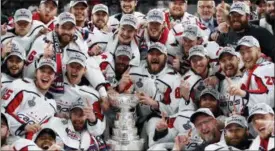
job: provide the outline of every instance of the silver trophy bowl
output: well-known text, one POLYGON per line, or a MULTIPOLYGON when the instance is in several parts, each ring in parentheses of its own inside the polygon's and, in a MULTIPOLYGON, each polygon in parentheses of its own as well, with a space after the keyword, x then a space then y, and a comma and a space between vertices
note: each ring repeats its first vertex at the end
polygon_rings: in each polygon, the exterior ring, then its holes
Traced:
MULTIPOLYGON (((112 100, 115 102, 116 106, 117 107, 123 110, 125 109, 129 111, 129 109, 130 109, 136 106, 139 102, 138 98, 133 94, 116 94, 114 95, 109 95, 109 96, 111 99, 112 100)), ((126 111, 121 111, 124 112, 126 111)))

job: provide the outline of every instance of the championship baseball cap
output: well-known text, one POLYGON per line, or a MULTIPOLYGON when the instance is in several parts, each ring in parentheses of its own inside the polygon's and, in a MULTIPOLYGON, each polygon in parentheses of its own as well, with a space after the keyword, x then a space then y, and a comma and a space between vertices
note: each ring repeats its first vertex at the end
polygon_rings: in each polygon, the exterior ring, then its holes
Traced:
POLYGON ((132 14, 124 14, 121 19, 120 21, 120 25, 122 26, 125 25, 129 25, 133 27, 135 29, 139 28, 138 27, 138 21, 136 17, 132 14))
POLYGON ((250 123, 252 119, 255 114, 273 114, 274 116, 274 112, 273 110, 270 106, 265 103, 257 103, 257 104, 253 106, 249 112, 249 115, 247 120, 249 124, 250 123))
POLYGON ((58 6, 58 0, 41 0, 40 3, 40 4, 44 3, 48 1, 50 1, 54 2, 55 5, 58 6))
POLYGON ((200 97, 200 98, 205 95, 208 94, 209 94, 215 98, 217 100, 219 100, 219 93, 216 89, 212 88, 206 88, 201 92, 200 97))
POLYGON ((58 24, 61 25, 66 24, 64 23, 70 22, 74 24, 75 26, 76 24, 75 16, 72 14, 68 12, 64 12, 62 13, 58 16, 58 24))
POLYGON ((99 11, 102 11, 108 14, 109 14, 109 11, 107 6, 103 4, 97 4, 93 7, 92 11, 92 15, 93 14, 99 11))
POLYGON ((214 119, 215 117, 211 111, 209 110, 211 109, 205 108, 199 108, 198 110, 191 115, 190 120, 194 125, 195 119, 196 121, 197 116, 202 114, 213 117, 214 119))
POLYGON ((234 56, 238 56, 237 55, 234 48, 232 47, 223 47, 219 53, 218 56, 219 60, 220 59, 222 55, 228 53, 226 54, 230 54, 234 56))
POLYGON ((85 55, 80 52, 71 52, 68 54, 69 58, 67 64, 74 63, 78 63, 84 67, 86 66, 86 62, 87 58, 85 55))
POLYGON ((20 58, 22 60, 26 60, 26 52, 25 50, 17 41, 13 40, 11 42, 11 50, 7 56, 6 56, 5 60, 6 60, 11 56, 16 56, 20 58))
POLYGON ((116 50, 115 55, 116 57, 124 55, 128 57, 130 59, 132 59, 133 56, 132 51, 130 46, 126 45, 119 45, 116 50))
POLYGON ((163 24, 165 20, 164 16, 164 12, 158 9, 153 9, 149 11, 147 15, 147 21, 148 23, 153 22, 157 22, 161 24, 163 24))
POLYGON ((83 3, 87 8, 88 6, 88 4, 86 0, 71 0, 69 5, 71 9, 71 7, 73 7, 79 3, 83 3))
POLYGON ((31 22, 32 20, 32 14, 30 10, 23 8, 21 9, 19 9, 15 12, 14 17, 14 22, 23 21, 31 22))
POLYGON ((77 101, 72 102, 70 110, 71 111, 74 109, 78 108, 82 110, 83 110, 84 106, 85 108, 85 103, 83 99, 80 97, 76 100, 77 101))
POLYGON ((207 51, 204 47, 203 45, 196 45, 192 47, 191 47, 189 51, 189 55, 188 60, 190 60, 192 56, 197 56, 206 57, 208 55, 207 51))
POLYGON ((230 9, 230 13, 235 12, 236 12, 242 15, 249 14, 250 14, 250 9, 249 7, 246 3, 242 2, 237 1, 239 2, 234 2, 231 7, 230 9))
POLYGON ((248 124, 245 118, 246 117, 244 117, 240 115, 233 115, 231 116, 227 118, 226 117, 225 124, 225 128, 231 124, 237 124, 244 128, 248 128, 248 124))
POLYGON ((197 39, 199 36, 199 27, 195 25, 191 24, 190 24, 186 26, 183 33, 182 37, 189 38, 187 39, 193 40, 197 39))
POLYGON ((47 58, 48 59, 42 58, 41 58, 39 62, 37 67, 38 69, 44 66, 48 66, 53 69, 53 70, 55 73, 57 69, 56 62, 51 59, 47 58))
POLYGON ((239 50, 241 46, 254 47, 254 46, 260 48, 260 45, 257 39, 252 36, 245 36, 239 40, 236 48, 236 51, 240 51, 239 50))
POLYGON ((156 49, 160 51, 160 52, 166 55, 167 55, 167 49, 165 45, 159 42, 154 42, 156 43, 151 44, 148 50, 148 54, 151 50, 156 49))

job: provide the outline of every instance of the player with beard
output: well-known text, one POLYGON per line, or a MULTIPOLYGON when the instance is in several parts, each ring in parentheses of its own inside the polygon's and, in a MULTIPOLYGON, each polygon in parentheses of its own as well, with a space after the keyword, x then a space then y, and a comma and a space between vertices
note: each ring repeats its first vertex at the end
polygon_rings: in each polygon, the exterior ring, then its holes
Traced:
POLYGON ((207 84, 203 81, 207 78, 216 74, 217 71, 216 68, 211 67, 209 63, 209 59, 207 50, 201 45, 197 45, 192 47, 189 51, 189 55, 188 59, 190 62, 191 68, 188 72, 183 75, 181 83, 181 93, 182 97, 186 100, 186 105, 190 104, 195 110, 197 107, 196 105, 199 100, 200 95, 199 94, 205 89, 206 85, 207 84))
POLYGON ((22 8, 17 10, 16 11, 13 17, 14 17, 14 21, 13 19, 14 24, 14 28, 8 31, 5 35, 1 35, 1 43, 4 44, 8 43, 11 39, 13 39, 19 42, 25 50, 25 51, 29 51, 30 48, 33 41, 39 36, 43 33, 47 32, 46 26, 41 22, 36 20, 34 20, 32 19, 32 15, 30 11, 26 9, 22 8))
POLYGON ((254 37, 250 36, 245 36, 238 42, 238 46, 235 51, 239 51, 245 68, 245 72, 241 80, 241 85, 236 85, 232 84, 228 86, 228 91, 231 96, 240 96, 246 99, 250 101, 247 104, 249 110, 251 107, 260 102, 263 102, 269 105, 273 108, 274 106, 274 69, 274 63, 266 60, 261 56, 261 51, 259 43, 254 37))
POLYGON ((41 126, 40 125, 47 121, 51 117, 56 113, 56 104, 55 100, 45 98, 45 96, 55 78, 56 67, 56 63, 52 60, 48 59, 41 59, 38 64, 35 74, 35 80, 25 79, 19 79, 10 84, 5 93, 2 97, 4 110, 7 114, 11 124, 10 131, 12 135, 19 136, 23 136, 28 134, 29 131, 34 133, 40 130, 41 126))
POLYGON ((262 52, 268 57, 270 57, 274 62, 275 58, 275 43, 272 41, 275 41, 275 40, 271 33, 267 30, 263 28, 256 25, 254 25, 248 22, 249 20, 249 15, 250 11, 248 6, 243 2, 236 2, 232 4, 230 11, 229 17, 230 29, 228 33, 224 33, 220 34, 217 40, 217 43, 221 46, 230 46, 234 48, 238 47, 237 46, 237 43, 242 37, 246 35, 250 35, 258 39, 261 47, 262 52))
POLYGON ((176 43, 174 35, 171 33, 169 33, 169 29, 165 26, 165 20, 163 11, 157 9, 153 9, 148 12, 146 21, 147 25, 140 29, 137 35, 139 43, 139 47, 141 54, 141 59, 144 60, 146 59, 148 48, 151 43, 155 42, 159 42, 163 44, 171 51, 180 46, 176 43))
POLYGON ((177 113, 179 107, 179 103, 183 101, 180 96, 179 85, 180 75, 170 67, 167 64, 167 48, 161 43, 157 42, 152 44, 149 48, 146 61, 142 62, 139 67, 131 67, 129 72, 124 73, 120 82, 119 88, 119 92, 132 92, 137 91, 140 102, 144 105, 139 105, 137 110, 138 114, 138 124, 139 128, 144 127, 147 134, 149 138, 149 146, 153 145, 153 139, 156 122, 160 119, 159 111, 164 112, 171 116, 177 113), (148 123, 144 125, 142 124, 147 120, 145 119, 149 119, 148 123))
POLYGON ((244 150, 248 149, 252 141, 250 140, 249 139, 248 125, 246 120, 243 116, 237 115, 233 115, 229 117, 228 117, 225 122, 224 136, 225 140, 220 141, 220 142, 209 145, 204 149, 206 150, 244 150))
POLYGON ((34 21, 35 20, 36 20, 40 21, 46 25, 46 27, 52 31, 57 23, 56 14, 57 16, 58 6, 58 0, 41 0, 39 7, 39 8, 38 12, 33 13, 32 17, 34 21))
POLYGON ((139 66, 140 62, 140 52, 138 46, 137 40, 136 39, 136 35, 138 28, 138 21, 136 17, 132 14, 126 14, 121 17, 120 25, 118 31, 114 34, 112 38, 110 39, 109 40, 105 50, 102 51, 105 51, 110 52, 113 56, 116 52, 115 53, 116 49, 119 45, 127 45, 131 47, 131 51, 133 55, 132 60, 131 58, 130 65, 133 66, 139 66))
POLYGON ((166 23, 168 28, 171 29, 177 24, 179 23, 188 22, 197 23, 195 22, 199 19, 193 15, 189 14, 186 10, 187 10, 187 0, 171 0, 169 3, 169 10, 165 11, 165 21, 166 23))
POLYGON ((248 123, 252 123, 254 129, 258 134, 258 135, 253 141, 249 149, 250 150, 274 150, 275 146, 274 145, 274 112, 272 108, 268 105, 264 103, 259 103, 255 105, 254 105, 250 111, 249 112, 248 123))
MULTIPOLYGON (((23 72, 26 56, 25 50, 22 47, 19 43, 14 40, 10 41, 5 47, 7 47, 3 50, 6 50, 5 53, 7 53, 7 56, 2 58, 4 58, 3 64, 1 65, 1 69, 2 73, 1 80, 2 85, 1 88, 1 94, 2 94, 6 93, 4 92, 7 86, 15 80, 21 78, 23 78, 23 72)), ((6 55, 4 54, 4 51, 2 51, 2 55, 6 55)))
POLYGON ((259 25, 264 28, 265 28, 274 35, 272 36, 275 37, 274 34, 275 36, 275 1, 273 0, 268 0, 266 3, 266 7, 265 18, 262 18, 260 21, 259 25))
MULTIPOLYGON (((36 63, 38 59, 42 57, 50 58, 55 56, 56 49, 62 49, 62 57, 60 63, 63 67, 67 63, 69 56, 70 52, 75 51, 79 51, 87 57, 88 48, 85 42, 82 37, 77 35, 75 27, 76 25, 75 17, 71 13, 65 12, 59 15, 58 19, 58 23, 55 28, 56 30, 51 32, 46 35, 41 36, 34 41, 32 48, 27 57, 27 65, 26 76, 32 78, 36 63), (55 44, 59 44, 61 47, 54 47, 55 44), (57 40, 52 40, 56 37, 57 40)), ((101 72, 99 68, 98 63, 92 57, 87 60, 87 67, 86 65, 87 70, 85 74, 86 81, 87 81, 86 85, 92 85, 95 89, 99 91, 101 98, 106 102, 107 93, 105 87, 104 87, 106 83, 104 77, 101 72)))
POLYGON ((124 14, 131 14, 135 16, 137 18, 138 22, 138 26, 140 26, 143 22, 144 24, 144 21, 145 15, 139 12, 135 11, 138 1, 139 0, 119 0, 120 2, 120 7, 122 12, 114 15, 110 17, 108 24, 109 25, 114 29, 117 29, 120 23, 121 19, 124 14))

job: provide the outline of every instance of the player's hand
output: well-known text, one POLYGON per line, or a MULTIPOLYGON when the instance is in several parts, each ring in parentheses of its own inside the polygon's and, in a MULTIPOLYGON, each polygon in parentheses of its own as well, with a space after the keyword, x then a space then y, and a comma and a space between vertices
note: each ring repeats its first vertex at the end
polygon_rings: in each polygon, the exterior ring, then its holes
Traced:
POLYGON ((227 33, 229 29, 229 25, 225 22, 223 22, 218 25, 218 30, 222 33, 227 33))
POLYGON ((138 92, 137 95, 140 103, 143 104, 148 105, 156 109, 157 107, 158 109, 158 103, 145 93, 143 92, 138 92))
POLYGON ((182 135, 176 136, 175 141, 174 148, 176 151, 180 151, 183 150, 186 145, 190 143, 190 139, 192 136, 192 129, 190 129, 187 135, 182 135))
POLYGON ((118 88, 119 92, 124 92, 125 93, 126 86, 131 83, 132 79, 131 81, 131 77, 129 73, 129 69, 128 68, 126 72, 125 70, 125 72, 122 76, 121 80, 119 82, 119 87, 118 88))
POLYGON ((113 89, 109 89, 107 93, 108 93, 108 99, 111 105, 115 107, 118 105, 116 99, 119 95, 119 93, 113 89))
POLYGON ((65 144, 60 144, 54 143, 56 144, 52 144, 49 148, 48 151, 62 151, 63 149, 62 145, 63 147, 64 145, 65 144))
POLYGON ((204 80, 204 83, 208 86, 210 86, 215 87, 219 82, 219 80, 216 76, 212 76, 207 78, 204 80))
POLYGON ((12 38, 9 42, 4 45, 3 44, 3 48, 1 52, 1 57, 4 58, 9 54, 7 53, 10 53, 12 49, 12 38))
POLYGON ((186 100, 190 100, 189 99, 190 85, 187 81, 181 80, 180 89, 181 96, 186 100))
POLYGON ((54 52, 53 45, 50 41, 48 44, 47 42, 45 49, 44 47, 44 51, 43 58, 52 58, 54 56, 54 52))
POLYGON ((159 120, 156 126, 156 130, 160 132, 165 130, 168 129, 168 125, 166 121, 167 113, 163 112, 161 112, 161 115, 162 117, 160 121, 159 120))
POLYGON ((246 96, 246 91, 242 90, 239 85, 234 85, 231 80, 230 78, 226 77, 227 83, 228 81, 229 88, 228 89, 228 93, 232 96, 237 96, 235 95, 239 96, 244 97, 246 96))
POLYGON ((103 111, 105 111, 109 110, 110 106, 110 102, 109 102, 107 97, 101 97, 101 103, 100 104, 103 111))
POLYGON ((175 70, 179 72, 180 70, 180 60, 178 56, 176 56, 174 60, 173 58, 173 62, 172 65, 175 70))
POLYGON ((86 101, 86 105, 88 105, 83 108, 84 115, 85 115, 87 120, 92 123, 96 121, 96 117, 94 111, 93 110, 93 106, 87 98, 86 101))
POLYGON ((1 35, 5 35, 7 32, 7 24, 5 22, 2 26, 1 24, 1 35))
POLYGON ((97 44, 95 45, 90 49, 89 50, 88 52, 89 56, 94 56, 98 55, 102 52, 102 48, 97 44))
POLYGON ((38 34, 35 36, 38 37, 42 35, 47 34, 49 31, 49 29, 45 27, 44 28, 40 30, 38 34))
POLYGON ((210 34, 210 36, 211 40, 216 41, 217 41, 218 38, 220 34, 218 31, 216 31, 210 34))
POLYGON ((41 130, 41 125, 39 124, 30 124, 32 125, 28 124, 25 126, 25 131, 28 132, 35 133, 41 130))

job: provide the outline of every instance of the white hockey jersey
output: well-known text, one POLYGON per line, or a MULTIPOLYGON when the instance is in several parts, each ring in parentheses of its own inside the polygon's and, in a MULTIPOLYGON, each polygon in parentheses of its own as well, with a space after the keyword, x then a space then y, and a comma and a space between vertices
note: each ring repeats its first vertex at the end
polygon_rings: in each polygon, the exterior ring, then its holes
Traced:
POLYGON ((99 66, 104 76, 106 81, 112 86, 110 87, 116 87, 118 84, 118 82, 116 78, 115 68, 115 64, 113 55, 112 55, 108 52, 103 52, 103 53, 97 56, 93 56, 93 57, 99 64, 99 66))
MULTIPOLYGON (((132 51, 133 57, 130 62, 129 64, 133 66, 139 66, 140 62, 140 52, 138 47, 138 43, 136 39, 136 37, 131 41, 130 46, 132 51)), ((118 37, 117 33, 115 34, 114 34, 112 38, 108 43, 105 51, 106 51, 112 54, 113 55, 114 55, 119 44, 118 37)))
POLYGON ((2 107, 4 107, 6 112, 10 119, 10 130, 11 134, 21 136, 25 135, 24 126, 26 124, 35 124, 33 123, 41 124, 47 121, 51 117, 53 117, 56 112, 56 104, 55 100, 47 99, 37 88, 33 80, 27 79, 18 79, 13 82, 7 89, 5 94, 1 97, 3 102, 2 107))
POLYGON ((179 104, 183 100, 180 95, 180 75, 171 68, 166 65, 166 67, 159 73, 155 75, 149 73, 147 68, 147 64, 144 60, 139 67, 132 67, 129 72, 132 81, 133 91, 139 92, 143 92, 150 96, 153 99, 159 102, 159 110, 165 112, 170 116, 177 113, 178 112, 179 104))
POLYGON ((275 81, 274 72, 274 63, 267 61, 263 60, 265 59, 260 58, 254 68, 245 72, 242 79, 242 84, 241 88, 249 93, 248 99, 249 101, 247 105, 250 108, 256 104, 260 102, 263 102, 269 105, 273 108, 274 108, 274 85, 275 81))
POLYGON ((169 10, 165 10, 165 21, 167 25, 168 28, 171 29, 173 28, 171 24, 177 23, 176 24, 176 25, 179 24, 184 23, 182 24, 187 24, 196 23, 199 19, 195 16, 191 14, 187 13, 189 12, 184 12, 184 13, 183 17, 179 20, 174 20, 171 15, 170 16, 169 10))
POLYGON ((42 151, 42 149, 40 148, 31 140, 20 138, 11 145, 14 150, 15 151, 42 151))
POLYGON ((15 80, 17 79, 10 76, 5 73, 1 73, 1 97, 4 93, 5 95, 5 92, 7 88, 7 86, 8 88, 10 84, 15 80))
POLYGON ((207 146, 206 145, 205 151, 214 151, 212 150, 219 151, 229 150, 232 151, 241 151, 241 150, 231 146, 228 146, 224 140, 221 141, 217 143, 211 144, 207 146))
MULTIPOLYGON (((221 80, 219 87, 220 97, 219 101, 220 101, 219 105, 221 110, 225 116, 230 116, 230 115, 234 110, 238 113, 239 113, 243 112, 248 102, 249 101, 239 96, 230 96, 230 94, 228 92, 229 85, 227 81, 228 80, 223 80, 222 82, 221 80)), ((232 77, 230 78, 233 84, 236 85, 240 85, 241 83, 242 75, 238 75, 234 77, 232 77)))
MULTIPOLYGON (((248 150, 263 150, 263 148, 260 148, 260 143, 261 141, 259 136, 257 136, 253 141, 248 150)), ((275 149, 274 143, 275 139, 275 137, 273 133, 269 138, 267 148, 268 146, 267 150, 270 151, 275 149)))
POLYGON ((32 44, 35 40, 39 34, 40 30, 47 28, 43 23, 39 21, 33 20, 32 26, 31 27, 29 31, 25 36, 21 37, 22 36, 18 36, 13 32, 9 32, 4 35, 1 36, 1 43, 4 44, 8 43, 11 39, 13 39, 15 40, 22 45, 22 46, 27 52, 29 51, 32 44))
POLYGON ((93 150, 91 149, 99 150, 99 145, 94 136, 91 132, 91 127, 87 122, 87 129, 82 131, 81 133, 76 131, 75 130, 70 120, 63 119, 52 117, 47 124, 47 126, 54 130, 58 135, 64 144, 64 150, 93 150))
POLYGON ((174 144, 174 140, 177 135, 188 135, 189 130, 192 129, 191 137, 190 139, 190 143, 185 146, 184 150, 193 150, 199 145, 203 142, 203 141, 198 134, 194 126, 190 121, 190 116, 195 112, 193 111, 186 111, 184 112, 180 112, 177 116, 173 117, 170 117, 168 120, 168 134, 154 142, 157 143, 148 150, 160 150, 169 149, 169 145, 170 143, 174 144))

